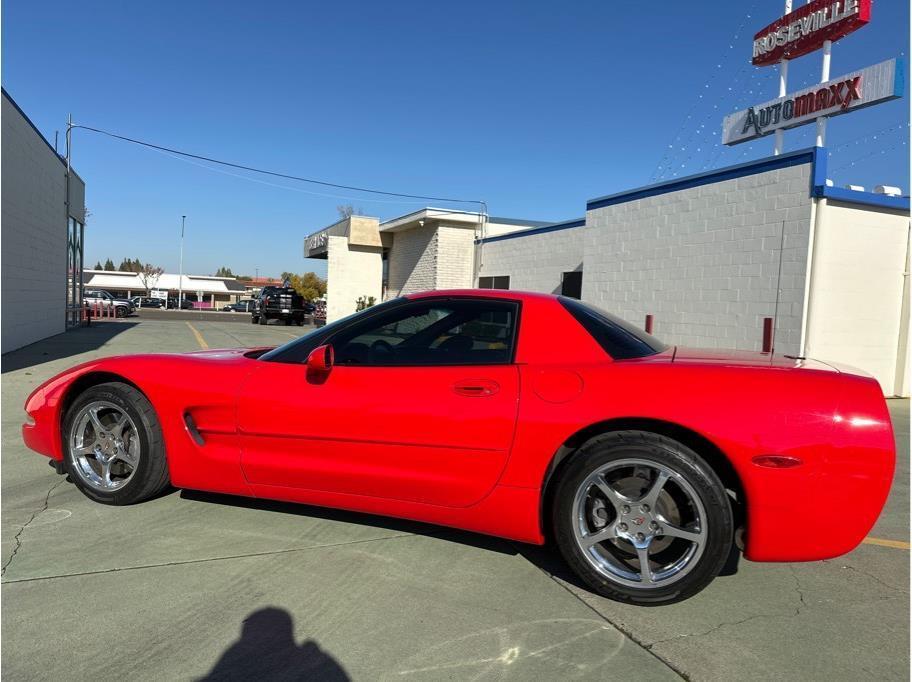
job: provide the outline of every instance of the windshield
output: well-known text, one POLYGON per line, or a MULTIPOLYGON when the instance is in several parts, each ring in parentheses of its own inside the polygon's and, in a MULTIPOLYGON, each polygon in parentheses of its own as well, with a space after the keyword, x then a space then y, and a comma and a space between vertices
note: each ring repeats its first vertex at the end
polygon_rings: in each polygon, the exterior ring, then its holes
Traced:
POLYGON ((401 304, 408 299, 402 298, 396 298, 351 314, 310 332, 281 346, 277 347, 262 355, 258 359, 266 361, 293 362, 305 362, 309 353, 340 329, 346 326, 357 318, 370 316, 401 304))
POLYGON ((559 301, 601 346, 615 360, 649 356, 666 350, 668 345, 619 317, 593 306, 574 299, 561 296, 559 301))

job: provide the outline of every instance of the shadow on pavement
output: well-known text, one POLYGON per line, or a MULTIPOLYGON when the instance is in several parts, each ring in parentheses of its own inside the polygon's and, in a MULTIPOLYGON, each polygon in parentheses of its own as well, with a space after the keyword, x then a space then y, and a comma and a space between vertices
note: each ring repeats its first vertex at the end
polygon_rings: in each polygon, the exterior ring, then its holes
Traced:
POLYGON ((283 608, 267 607, 249 614, 242 623, 240 638, 225 651, 207 675, 199 680, 205 682, 227 680, 326 680, 332 682, 342 682, 350 679, 342 666, 313 640, 309 639, 298 645, 294 638, 293 620, 291 614, 283 608))
POLYGON ((188 490, 181 490, 180 494, 181 498, 210 503, 309 517, 373 527, 399 532, 436 538, 503 554, 516 555, 518 551, 511 542, 503 539, 425 523, 364 513, 309 505, 188 490))
POLYGON ((140 323, 130 321, 110 320, 101 322, 94 322, 90 326, 76 328, 39 341, 19 349, 14 350, 0 356, 0 372, 6 373, 23 369, 55 360, 69 357, 97 349, 116 336, 140 323))

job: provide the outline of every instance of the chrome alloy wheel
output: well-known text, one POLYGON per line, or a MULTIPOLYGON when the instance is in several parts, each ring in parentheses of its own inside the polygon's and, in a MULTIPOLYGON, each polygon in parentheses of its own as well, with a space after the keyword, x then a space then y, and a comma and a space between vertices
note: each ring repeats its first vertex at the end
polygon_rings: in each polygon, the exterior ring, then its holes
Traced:
POLYGON ((683 578, 698 562, 707 542, 706 514, 702 503, 694 488, 682 475, 661 464, 644 459, 628 458, 613 461, 595 470, 582 483, 575 493, 573 528, 576 541, 585 558, 594 569, 613 582, 632 587, 655 588, 667 586, 683 578))
POLYGON ((107 492, 118 490, 128 483, 136 472, 140 458, 140 444, 139 433, 133 421, 119 405, 105 401, 96 401, 86 404, 73 419, 68 441, 71 469, 80 479, 93 488, 107 492))

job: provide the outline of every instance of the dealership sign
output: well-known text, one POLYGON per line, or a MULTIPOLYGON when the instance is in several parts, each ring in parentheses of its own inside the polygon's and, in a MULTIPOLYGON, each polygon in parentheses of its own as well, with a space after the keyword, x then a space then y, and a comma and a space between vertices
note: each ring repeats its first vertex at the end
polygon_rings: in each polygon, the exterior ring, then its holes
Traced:
POLYGON ((732 145, 751 140, 770 134, 777 130, 796 127, 813 121, 820 117, 830 117, 900 97, 904 85, 903 62, 892 59, 831 80, 726 116, 723 122, 723 144, 732 145))
POLYGON ((812 0, 758 32, 754 37, 752 63, 756 66, 775 64, 784 59, 792 59, 818 50, 826 40, 834 41, 869 23, 872 0, 812 0))

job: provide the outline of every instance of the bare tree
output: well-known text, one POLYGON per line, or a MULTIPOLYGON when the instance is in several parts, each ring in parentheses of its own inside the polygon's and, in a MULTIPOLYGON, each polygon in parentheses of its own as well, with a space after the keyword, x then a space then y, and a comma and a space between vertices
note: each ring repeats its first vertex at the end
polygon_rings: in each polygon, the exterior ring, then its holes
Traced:
POLYGON ((356 208, 351 205, 338 205, 336 208, 339 215, 341 219, 349 218, 354 215, 363 215, 363 212, 361 208, 356 208))
POLYGON ((143 265, 141 270, 137 273, 142 284, 145 288, 148 295, 152 288, 156 285, 159 278, 164 271, 161 267, 151 265, 147 263, 143 265))

